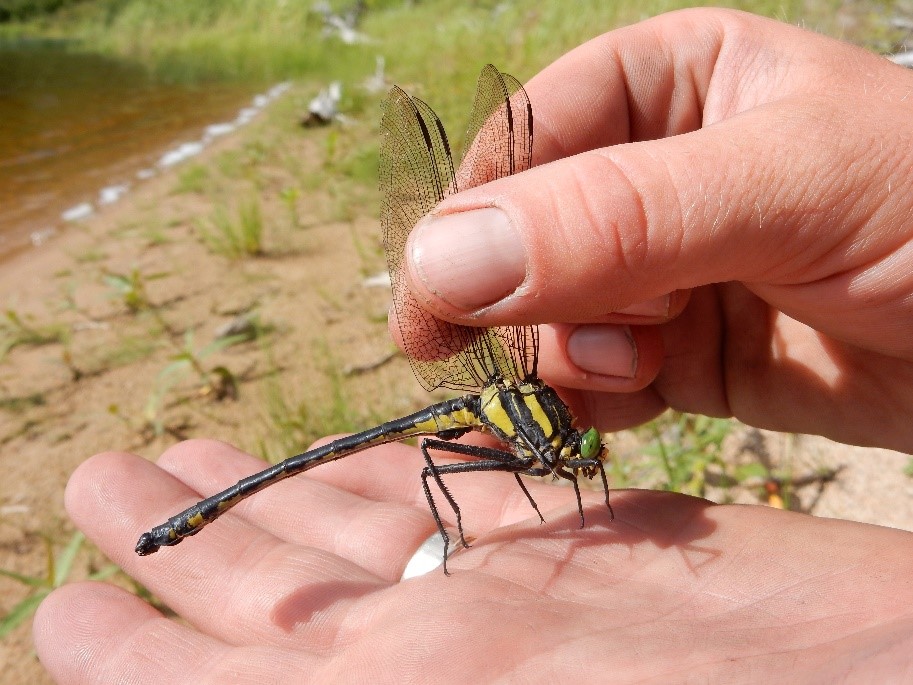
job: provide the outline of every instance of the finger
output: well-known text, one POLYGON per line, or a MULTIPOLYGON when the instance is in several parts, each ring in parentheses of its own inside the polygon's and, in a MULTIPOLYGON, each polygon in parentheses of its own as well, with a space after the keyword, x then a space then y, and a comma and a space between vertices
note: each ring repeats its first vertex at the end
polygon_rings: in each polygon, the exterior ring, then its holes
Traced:
POLYGON ((716 57, 724 40, 726 23, 737 13, 715 10, 693 10, 668 13, 600 36, 567 53, 534 77, 525 87, 534 108, 533 163, 538 165, 594 149, 635 141, 656 139, 697 130, 701 125, 708 84, 715 70, 716 57))
MULTIPOLYGON (((656 326, 615 324, 571 325, 557 325, 539 326, 539 372, 541 377, 557 386, 607 392, 632 392, 643 389, 654 380, 662 365, 664 351, 661 331, 656 326)), ((403 348, 403 329, 395 312, 391 307, 388 321, 390 333, 397 345, 403 348)), ((679 299, 682 307, 687 300, 686 296, 679 299)))
POLYGON ((668 406, 663 397, 657 393, 653 385, 641 390, 629 393, 592 392, 570 388, 562 391, 562 397, 571 409, 579 426, 593 426, 601 432, 613 432, 640 425, 662 413, 668 406))
POLYGON ((809 59, 822 42, 835 46, 833 41, 751 14, 719 8, 695 8, 671 12, 601 35, 567 53, 536 75, 525 87, 534 108, 534 164, 542 164, 595 149, 631 142, 653 140, 691 132, 766 101, 775 85, 780 96, 806 93, 819 75, 833 75, 832 65, 821 65, 818 59, 809 59), (790 81, 780 78, 777 68, 782 63, 805 65, 809 73, 805 79, 790 81))
POLYGON ((251 647, 239 650, 183 624, 167 619, 141 599, 119 588, 102 583, 77 583, 63 586, 48 596, 36 612, 33 628, 34 641, 40 660, 57 682, 74 684, 143 683, 161 685, 196 682, 222 682, 218 674, 231 675, 238 681, 255 674, 259 683, 297 681, 292 673, 315 672, 318 659, 301 649, 292 657, 288 651, 269 647, 251 647))
POLYGON ((585 325, 555 324, 539 326, 539 339, 540 343, 539 362, 540 376, 551 384, 559 387, 584 389, 596 392, 632 393, 643 389, 654 381, 662 366, 664 355, 663 341, 660 328, 656 326, 634 326, 610 324, 595 324, 585 325))
MULTIPOLYGON (((444 319, 476 326, 552 322, 611 322, 614 313, 635 303, 705 284, 732 280, 757 281, 784 277, 799 267, 795 254, 805 259, 822 248, 791 228, 799 218, 812 213, 805 199, 830 207, 847 197, 784 198, 777 195, 778 179, 788 177, 803 185, 814 186, 811 169, 815 156, 803 142, 800 150, 784 142, 779 169, 762 163, 744 164, 725 170, 735 158, 762 159, 769 137, 782 134, 786 141, 798 139, 799 130, 783 131, 784 123, 756 115, 684 136, 581 154, 464 192, 416 227, 407 246, 410 286, 423 305, 444 319), (744 128, 754 131, 753 141, 746 138, 744 128), (762 221, 762 217, 777 217, 777 223, 762 221)), ((836 226, 838 239, 847 227, 836 226)))
POLYGON ((189 505, 200 496, 169 474, 133 454, 105 453, 88 459, 74 472, 66 489, 66 507, 74 522, 118 565, 149 588, 169 606, 196 625, 205 626, 212 635, 234 645, 256 639, 278 645, 303 644, 325 647, 323 641, 345 635, 343 619, 353 602, 388 584, 353 563, 320 549, 286 543, 239 516, 228 515, 178 548, 167 548, 149 557, 138 557, 133 551, 138 533, 189 505), (309 618, 319 610, 322 620, 312 623, 309 618))
MULTIPOLYGON (((898 79, 909 86, 910 76, 859 50, 779 24, 727 13, 717 42, 701 40, 686 32, 689 23, 659 24, 641 30, 670 41, 667 51, 691 61, 659 60, 660 76, 640 83, 657 93, 629 92, 627 100, 654 106, 661 93, 701 93, 705 128, 682 135, 582 153, 454 195, 413 231, 406 253, 410 287, 425 307, 448 320, 475 325, 516 324, 550 321, 601 322, 630 305, 707 283, 734 280, 776 284, 772 297, 788 300, 787 310, 802 312, 803 320, 833 328, 833 310, 821 309, 822 294, 798 296, 791 285, 828 277, 847 268, 846 251, 834 249, 862 227, 874 211, 908 213, 913 202, 906 193, 863 195, 868 187, 901 187, 908 164, 858 163, 863 150, 878 146, 900 115, 909 116, 908 105, 895 104, 890 112, 842 108, 835 92, 855 97, 866 85, 844 73, 830 74, 821 68, 822 54, 837 54, 857 67, 861 61, 887 89, 898 79), (751 60, 764 45, 775 46, 763 60, 751 60), (697 67, 712 56, 712 77, 697 67), (801 69, 795 66, 797 49, 808 58, 801 69), (748 93, 739 87, 742 82, 752 83, 748 93), (796 90, 810 91, 800 100, 796 90)), ((627 83, 636 76, 632 51, 649 55, 638 42, 623 48, 621 37, 610 33, 598 45, 603 59, 588 62, 601 79, 607 62, 614 79, 627 83)), ((893 237, 879 234, 879 240, 854 242, 848 248, 860 262, 883 255, 893 237)), ((586 120, 587 99, 564 97, 560 117, 586 120)), ((548 119, 556 100, 531 96, 535 113, 548 119)), ((578 144, 564 142, 561 151, 574 150, 578 144)), ((614 122, 604 119, 600 128, 611 128, 614 122)))

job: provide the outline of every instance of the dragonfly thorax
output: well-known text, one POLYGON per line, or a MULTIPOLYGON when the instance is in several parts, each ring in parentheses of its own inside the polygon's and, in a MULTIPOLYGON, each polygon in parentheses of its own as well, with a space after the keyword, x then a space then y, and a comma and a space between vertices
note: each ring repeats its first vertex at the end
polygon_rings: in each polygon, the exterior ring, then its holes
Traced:
POLYGON ((557 392, 537 377, 521 380, 494 378, 480 392, 479 418, 495 437, 512 446, 519 456, 534 457, 550 469, 558 463, 581 458, 581 448, 585 436, 590 436, 590 431, 583 434, 574 429, 572 414, 557 392))

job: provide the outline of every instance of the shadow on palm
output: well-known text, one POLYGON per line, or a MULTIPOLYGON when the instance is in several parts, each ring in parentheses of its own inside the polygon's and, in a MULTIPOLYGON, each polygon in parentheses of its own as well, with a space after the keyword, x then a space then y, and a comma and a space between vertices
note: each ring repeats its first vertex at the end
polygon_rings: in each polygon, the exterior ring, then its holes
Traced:
POLYGON ((431 604, 454 602, 461 605, 486 598, 492 600, 516 587, 554 599, 572 596, 610 594, 610 590, 621 591, 640 565, 662 555, 668 565, 671 550, 678 550, 671 559, 684 573, 697 577, 701 568, 723 556, 721 550, 697 544, 712 535, 719 524, 703 515, 712 502, 673 493, 628 490, 613 492, 614 521, 603 506, 596 504, 585 505, 586 526, 582 529, 576 508, 553 510, 542 524, 535 518, 495 529, 476 538, 469 549, 451 553, 452 576, 446 577, 439 568, 423 576, 400 583, 370 582, 361 577, 303 585, 277 604, 269 619, 286 632, 314 620, 317 614, 351 603, 352 608, 408 603, 413 606, 417 596, 431 604))

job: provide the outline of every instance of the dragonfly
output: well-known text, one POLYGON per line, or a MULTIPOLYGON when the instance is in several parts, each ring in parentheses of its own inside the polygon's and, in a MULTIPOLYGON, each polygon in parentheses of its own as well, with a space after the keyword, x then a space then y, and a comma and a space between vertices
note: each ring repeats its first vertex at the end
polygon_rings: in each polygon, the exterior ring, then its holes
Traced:
POLYGON ((460 545, 469 547, 464 533, 460 508, 442 479, 449 475, 476 472, 510 472, 541 521, 545 521, 521 476, 551 477, 572 483, 582 528, 585 522, 578 477, 600 478, 609 512, 613 518, 605 467, 608 451, 595 427, 578 430, 570 409, 555 390, 538 377, 539 336, 537 326, 470 327, 443 321, 424 309, 408 288, 405 263, 406 242, 413 227, 448 195, 526 170, 531 166, 534 115, 528 95, 518 80, 488 64, 479 78, 461 163, 455 168, 446 131, 434 111, 422 101, 394 85, 383 104, 380 157, 381 223, 393 294, 393 306, 401 334, 403 348, 416 378, 427 391, 444 388, 465 393, 421 410, 299 454, 255 474, 173 516, 139 537, 135 552, 144 556, 193 535, 244 499, 281 480, 378 445, 418 437, 425 465, 420 473, 424 494, 444 545, 442 565, 446 575, 451 541, 430 486, 433 482, 453 512, 460 545), (489 434, 502 444, 497 448, 454 441, 472 431, 489 434), (455 461, 437 465, 431 453, 448 455, 455 461))

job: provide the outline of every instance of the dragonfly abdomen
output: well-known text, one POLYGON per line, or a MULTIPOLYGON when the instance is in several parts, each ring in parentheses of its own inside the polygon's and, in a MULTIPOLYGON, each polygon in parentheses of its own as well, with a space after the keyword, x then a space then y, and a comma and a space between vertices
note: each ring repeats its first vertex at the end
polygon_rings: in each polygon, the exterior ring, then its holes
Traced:
POLYGON ((446 439, 452 439, 472 430, 482 430, 485 425, 479 415, 479 396, 468 395, 432 405, 411 415, 390 421, 360 433, 339 438, 325 445, 292 457, 276 465, 241 480, 229 488, 194 505, 144 534, 137 543, 136 552, 141 555, 151 554, 163 546, 171 546, 192 535, 242 500, 272 484, 320 465, 378 445, 421 435, 437 435, 446 439))

